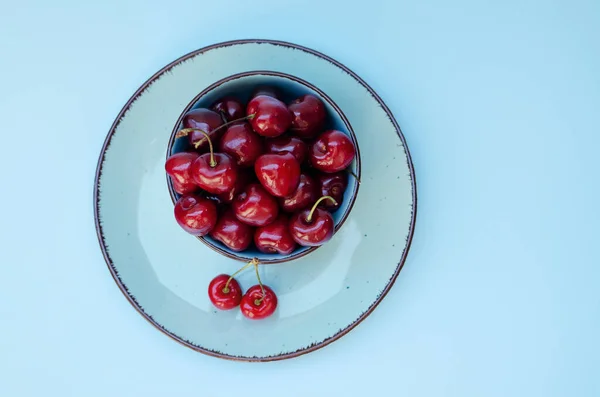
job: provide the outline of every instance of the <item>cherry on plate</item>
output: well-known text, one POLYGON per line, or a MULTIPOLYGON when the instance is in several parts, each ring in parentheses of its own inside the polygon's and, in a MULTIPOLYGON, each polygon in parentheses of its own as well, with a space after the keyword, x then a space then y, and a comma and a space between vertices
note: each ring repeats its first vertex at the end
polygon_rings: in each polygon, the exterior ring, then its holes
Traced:
POLYGON ((255 285, 250 287, 243 296, 240 303, 240 309, 243 315, 248 319, 257 320, 264 319, 272 315, 276 310, 278 301, 275 292, 269 287, 265 285, 255 285), (263 287, 264 289, 264 295, 263 292, 263 287))
POLYGON ((230 276, 225 274, 220 274, 214 278, 209 284, 208 289, 208 295, 210 300, 215 307, 222 310, 230 310, 238 306, 242 299, 242 291, 240 285, 234 278, 230 278, 230 276))

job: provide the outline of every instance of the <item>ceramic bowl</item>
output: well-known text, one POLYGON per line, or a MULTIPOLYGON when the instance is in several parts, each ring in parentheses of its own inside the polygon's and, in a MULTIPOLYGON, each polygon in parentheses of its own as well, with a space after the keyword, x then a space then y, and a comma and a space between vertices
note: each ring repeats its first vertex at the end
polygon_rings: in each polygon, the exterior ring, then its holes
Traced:
MULTIPOLYGON (((235 96, 245 104, 249 101, 253 92, 259 87, 274 87, 281 95, 281 99, 285 104, 307 93, 316 96, 325 104, 327 119, 324 130, 331 129, 339 130, 350 137, 356 149, 356 157, 349 167, 350 171, 360 179, 361 170, 359 145, 351 125, 341 109, 321 90, 304 80, 286 73, 271 71, 250 71, 229 76, 212 84, 202 91, 185 107, 174 125, 167 148, 167 157, 176 153, 189 150, 188 138, 175 138, 176 133, 184 128, 183 119, 186 113, 193 109, 200 108, 208 108, 219 99, 226 96, 235 96)), ((209 236, 196 237, 212 249, 229 258, 245 262, 256 258, 263 264, 273 264, 285 262, 300 258, 314 251, 320 247, 304 247, 298 246, 291 254, 285 255, 266 253, 261 252, 252 245, 249 249, 241 252, 233 251, 223 244, 209 236)), ((332 214, 335 225, 335 233, 339 230, 348 216, 352 208, 359 190, 359 182, 349 173, 347 187, 341 206, 332 214)), ((171 178, 167 174, 167 185, 174 204, 181 195, 174 190, 171 178)))
MULTIPOLYGON (((109 271, 119 289, 135 309, 158 330, 184 346, 214 357, 250 361, 266 361, 286 359, 315 351, 345 336, 372 313, 392 288, 404 265, 415 265, 407 260, 416 221, 417 195, 415 176, 407 143, 393 114, 381 98, 368 84, 349 69, 325 54, 294 44, 268 40, 239 40, 212 45, 187 54, 165 66, 143 84, 125 104, 109 130, 99 157, 94 192, 94 211, 99 244, 109 271), (361 175, 360 191, 343 225, 329 242, 311 254, 276 266, 259 266, 260 278, 276 292, 279 302, 274 315, 262 321, 247 320, 238 310, 220 311, 212 306, 207 295, 207 285, 219 273, 234 273, 242 264, 209 248, 179 227, 173 218, 173 203, 165 182, 165 156, 174 124, 186 106, 201 92, 223 78, 253 70, 266 70, 293 75, 317 87, 343 111, 360 143, 361 175)), ((236 277, 244 290, 257 282, 255 272, 247 271, 236 277)), ((387 310, 388 315, 370 319, 375 327, 385 327, 394 310, 387 310)), ((354 342, 361 344, 360 338, 370 338, 363 331, 354 342)), ((399 294, 393 303, 401 305, 404 294, 399 294)), ((389 96, 402 93, 383 92, 389 96)))

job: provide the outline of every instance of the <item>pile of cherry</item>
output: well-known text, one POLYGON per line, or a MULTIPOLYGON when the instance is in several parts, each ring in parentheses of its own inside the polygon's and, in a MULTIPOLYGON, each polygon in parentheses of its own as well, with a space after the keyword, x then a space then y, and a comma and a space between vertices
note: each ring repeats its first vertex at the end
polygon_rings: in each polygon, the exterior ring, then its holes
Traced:
MULTIPOLYGON (((246 106, 234 97, 223 97, 209 108, 192 109, 183 116, 183 129, 177 132, 176 138, 187 138, 189 150, 170 155, 164 167, 171 179, 173 188, 180 196, 175 205, 174 212, 176 220, 185 231, 196 236, 210 236, 233 251, 239 252, 247 250, 252 244, 261 252, 286 255, 291 254, 298 245, 309 247, 320 246, 332 238, 335 225, 331 213, 340 207, 348 182, 349 167, 357 153, 352 140, 343 132, 332 129, 325 130, 327 115, 325 107, 321 100, 312 95, 304 95, 286 105, 275 90, 268 88, 258 88, 246 106)), ((243 297, 238 282, 228 275, 219 275, 209 285, 209 297, 215 306, 222 309, 231 309, 241 304, 242 313, 247 317, 256 319, 267 317, 275 310, 277 299, 273 291, 261 283, 249 289, 243 297)), ((239 271, 254 265, 258 277, 258 261, 254 259, 239 271)))

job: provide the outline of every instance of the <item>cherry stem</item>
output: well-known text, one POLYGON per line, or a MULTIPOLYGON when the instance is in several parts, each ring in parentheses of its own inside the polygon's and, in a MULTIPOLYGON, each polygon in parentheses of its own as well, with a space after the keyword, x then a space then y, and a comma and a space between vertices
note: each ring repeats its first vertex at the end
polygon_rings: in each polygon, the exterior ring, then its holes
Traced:
POLYGON ((257 258, 253 258, 252 260, 245 265, 230 276, 226 283, 224 288, 222 289, 223 293, 228 293, 229 291, 229 285, 233 278, 244 270, 251 266, 257 266, 259 262, 257 258))
MULTIPOLYGON (((255 113, 236 119, 232 120, 228 122, 225 122, 221 125, 213 130, 213 132, 219 131, 219 130, 239 121, 250 120, 254 118, 255 117, 255 113)), ((225 118, 224 112, 221 112, 221 116, 225 118)))
MULTIPOLYGON (((213 169, 217 164, 214 158, 214 152, 212 143, 208 133, 202 129, 194 128, 185 128, 180 130, 175 134, 175 138, 179 138, 188 136, 190 132, 197 131, 202 133, 206 138, 208 142, 210 151, 210 165, 213 169)), ((225 123, 216 128, 212 132, 214 133, 225 127, 226 127, 236 122, 242 121, 248 119, 252 119, 255 117, 254 113, 225 123)), ((194 143, 194 148, 198 149, 202 142, 201 140, 194 143)), ((221 113, 222 118, 224 113, 221 113)))
POLYGON ((306 219, 307 222, 311 222, 312 221, 312 217, 317 208, 317 207, 323 200, 328 199, 335 205, 337 206, 338 203, 337 202, 333 197, 329 196, 323 196, 316 201, 311 210, 309 214, 306 219))
MULTIPOLYGON (((176 135, 176 137, 186 136, 191 132, 196 131, 200 132, 205 136, 207 140, 209 145, 210 155, 210 167, 212 168, 216 167, 217 163, 214 158, 214 152, 212 143, 208 133, 201 129, 195 128, 187 128, 180 130, 176 135)), ((200 145, 200 140, 193 145, 197 149, 200 145)))
POLYGON ((357 175, 352 171, 353 170, 348 169, 348 173, 353 176, 356 180, 359 185, 361 182, 357 175))
POLYGON ((257 306, 261 304, 265 297, 265 292, 264 287, 262 283, 259 275, 258 266, 258 260, 255 258, 256 262, 254 263, 255 269, 256 274, 258 282, 261 288, 262 293, 262 297, 259 299, 255 299, 254 303, 257 306))
MULTIPOLYGON (((218 131, 234 123, 245 120, 250 120, 254 118, 255 114, 251 114, 228 122, 224 122, 223 124, 216 128, 212 131, 213 133, 218 131)), ((200 131, 206 135, 207 133, 201 129, 191 128, 185 128, 175 133, 175 138, 179 138, 188 136, 190 132, 196 131, 200 131)), ((198 142, 195 143, 195 149, 201 144, 198 142)), ((224 113, 222 111, 220 116, 224 117, 224 113)))

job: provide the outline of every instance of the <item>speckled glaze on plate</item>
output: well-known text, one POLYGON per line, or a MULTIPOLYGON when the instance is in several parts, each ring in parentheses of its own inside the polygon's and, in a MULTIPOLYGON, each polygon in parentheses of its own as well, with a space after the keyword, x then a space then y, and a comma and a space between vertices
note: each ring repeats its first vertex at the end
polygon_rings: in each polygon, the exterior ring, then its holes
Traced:
MULTIPOLYGON (((390 289, 404 264, 410 246, 416 219, 416 188, 414 171, 404 137, 390 111, 371 88, 347 68, 323 54, 294 44, 263 40, 243 40, 216 44, 183 56, 156 73, 133 95, 116 118, 102 149, 96 175, 94 206, 98 239, 109 269, 119 287, 135 308, 158 329, 182 344, 203 353, 222 358, 251 361, 268 361, 290 358, 316 350, 341 337, 369 315, 390 289), (362 165, 361 192, 343 226, 325 246, 302 258, 286 263, 261 267, 261 278, 278 294, 279 304, 274 316, 262 321, 246 320, 237 310, 222 312, 212 308, 207 296, 207 284, 218 273, 233 273, 241 263, 213 251, 179 228, 173 217, 173 205, 165 182, 164 161, 171 131, 183 108, 201 91, 222 78, 252 70, 269 70, 294 75, 318 87, 340 107, 352 125, 360 145, 362 165)), ((256 283, 254 273, 249 271, 237 277, 244 289, 256 283)))

